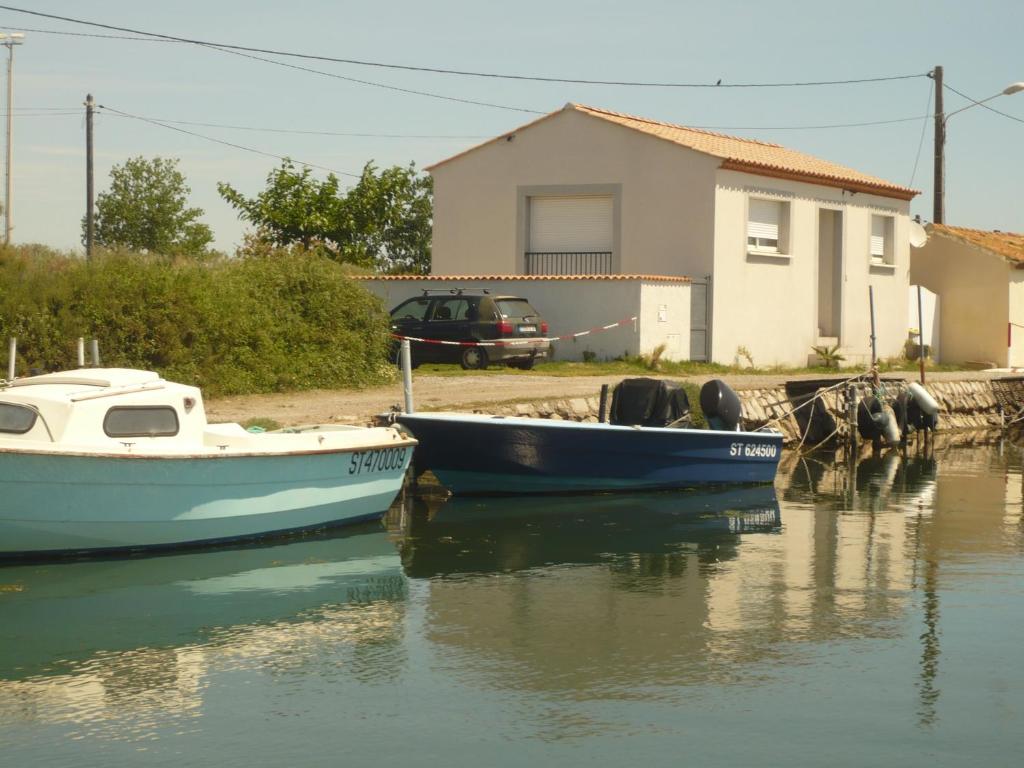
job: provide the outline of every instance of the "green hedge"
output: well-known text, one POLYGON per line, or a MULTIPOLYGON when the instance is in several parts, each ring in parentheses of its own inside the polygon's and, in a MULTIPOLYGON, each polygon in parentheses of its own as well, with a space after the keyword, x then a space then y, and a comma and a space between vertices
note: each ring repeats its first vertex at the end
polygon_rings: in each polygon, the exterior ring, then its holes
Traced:
POLYGON ((98 339, 103 365, 157 370, 172 380, 200 385, 208 396, 325 388, 355 388, 384 381, 394 373, 387 363, 388 321, 381 301, 348 277, 340 265, 318 255, 278 252, 265 257, 195 262, 129 253, 103 253, 89 262, 40 247, 0 249, 0 333, 6 362, 6 339, 17 336, 19 376, 31 369, 60 370, 77 365, 77 338, 98 339))

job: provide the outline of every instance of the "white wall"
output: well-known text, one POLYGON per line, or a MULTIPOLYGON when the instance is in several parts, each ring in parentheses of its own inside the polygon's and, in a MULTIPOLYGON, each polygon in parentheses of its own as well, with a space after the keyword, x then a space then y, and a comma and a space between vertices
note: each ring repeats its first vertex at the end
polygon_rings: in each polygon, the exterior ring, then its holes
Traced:
POLYGON ((1008 352, 1008 359, 1007 364, 1012 367, 1024 367, 1024 270, 1018 269, 1009 269, 1009 298, 1008 305, 1009 337, 1011 342, 1008 352))
POLYGON ((434 198, 432 275, 524 274, 523 254, 527 247, 526 197, 532 194, 613 194, 617 201, 613 271, 622 274, 698 276, 710 275, 713 259, 714 180, 719 160, 568 108, 510 136, 482 146, 432 169, 434 198))
POLYGON ((591 350, 600 359, 611 359, 625 354, 635 355, 648 353, 664 342, 667 347, 663 357, 667 360, 687 359, 689 355, 689 339, 690 283, 682 281, 609 280, 580 278, 569 279, 533 278, 518 280, 447 280, 404 278, 400 279, 364 279, 363 284, 382 299, 389 310, 405 299, 419 295, 423 288, 436 289, 455 287, 470 289, 486 288, 497 294, 507 294, 526 298, 549 324, 549 336, 567 335, 589 330, 637 316, 637 321, 607 330, 597 331, 575 339, 552 342, 555 360, 582 360, 584 350, 591 350))
POLYGON ((712 332, 712 357, 715 362, 732 363, 740 346, 747 347, 757 365, 806 365, 813 346, 818 343, 818 225, 820 208, 842 212, 841 350, 847 365, 868 363, 870 356, 869 284, 874 290, 877 354, 880 359, 901 354, 908 327, 906 293, 909 282, 909 202, 834 188, 731 171, 719 171, 715 210, 715 263, 713 289, 714 321, 712 332), (751 193, 790 202, 789 244, 787 258, 748 254, 746 239, 747 204, 751 193), (871 215, 876 213, 894 216, 894 266, 872 267, 870 259, 871 215))
MULTIPOLYGON (((1007 283, 1016 274, 1001 257, 983 249, 963 243, 933 232, 924 247, 913 249, 911 281, 924 286, 938 294, 941 302, 940 333, 943 361, 949 363, 984 361, 1001 366, 1008 366, 1007 325, 1010 314, 1010 295, 1020 295, 1007 283)), ((1023 328, 1016 332, 1013 337, 1024 336, 1023 328)))
MULTIPOLYGON (((911 338, 910 329, 917 329, 923 336, 924 344, 930 347, 931 354, 930 359, 936 362, 942 362, 940 343, 940 334, 941 320, 939 295, 925 287, 911 284, 908 289, 908 339, 911 338), (920 312, 919 314, 918 288, 920 288, 920 312)), ((1024 334, 1021 341, 1024 342, 1024 334)))

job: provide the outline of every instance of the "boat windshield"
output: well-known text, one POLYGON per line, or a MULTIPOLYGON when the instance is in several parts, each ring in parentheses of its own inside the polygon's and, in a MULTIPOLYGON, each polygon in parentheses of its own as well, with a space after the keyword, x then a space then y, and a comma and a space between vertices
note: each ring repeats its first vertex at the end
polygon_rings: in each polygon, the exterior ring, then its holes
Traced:
POLYGON ((33 409, 19 405, 0 402, 0 433, 24 434, 31 430, 35 423, 38 414, 33 409))

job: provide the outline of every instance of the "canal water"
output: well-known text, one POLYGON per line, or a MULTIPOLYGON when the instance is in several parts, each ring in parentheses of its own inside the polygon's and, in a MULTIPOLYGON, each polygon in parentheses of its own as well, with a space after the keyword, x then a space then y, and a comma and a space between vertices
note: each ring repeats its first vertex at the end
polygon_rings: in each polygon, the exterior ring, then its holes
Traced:
POLYGON ((391 511, 384 524, 271 546, 139 559, 0 567, 0 764, 7 766, 475 766, 574 765, 813 766, 1017 766, 1024 753, 1024 509, 1020 449, 1008 444, 862 459, 855 467, 788 456, 773 489, 517 500, 406 500, 391 511))

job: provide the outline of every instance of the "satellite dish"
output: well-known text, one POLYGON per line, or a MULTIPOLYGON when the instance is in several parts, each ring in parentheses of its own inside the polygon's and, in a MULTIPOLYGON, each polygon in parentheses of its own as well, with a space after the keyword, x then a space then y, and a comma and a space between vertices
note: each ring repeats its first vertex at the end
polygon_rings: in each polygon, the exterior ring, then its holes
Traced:
POLYGON ((928 233, 922 225, 915 221, 911 221, 910 225, 909 240, 911 245, 916 248, 923 247, 927 241, 928 237, 928 233))

